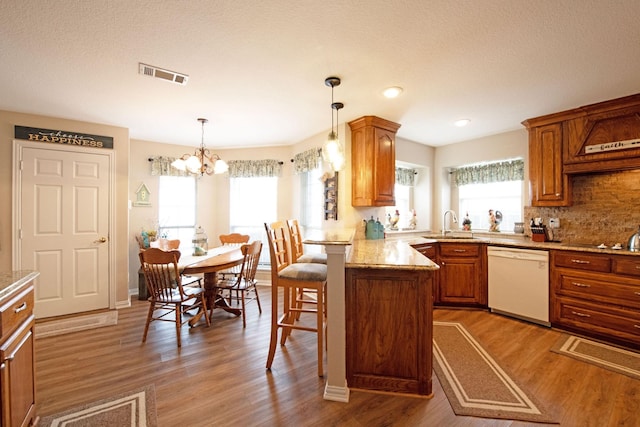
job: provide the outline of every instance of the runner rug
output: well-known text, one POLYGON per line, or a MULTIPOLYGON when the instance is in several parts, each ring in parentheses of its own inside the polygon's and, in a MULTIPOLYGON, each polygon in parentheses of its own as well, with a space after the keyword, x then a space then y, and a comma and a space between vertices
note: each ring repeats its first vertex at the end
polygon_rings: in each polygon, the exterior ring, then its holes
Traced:
POLYGON ((552 347, 551 351, 602 367, 603 368, 623 374, 636 379, 640 379, 640 353, 613 346, 579 337, 567 335, 563 335, 561 339, 552 347))
POLYGON ((64 412, 41 418, 38 427, 92 427, 99 426, 138 427, 157 427, 155 396, 154 385, 145 387, 95 402, 70 409, 64 412))
POLYGON ((433 332, 433 363, 435 372, 456 415, 460 415, 548 423, 557 423, 552 415, 529 393, 508 375, 460 323, 434 321, 433 332))

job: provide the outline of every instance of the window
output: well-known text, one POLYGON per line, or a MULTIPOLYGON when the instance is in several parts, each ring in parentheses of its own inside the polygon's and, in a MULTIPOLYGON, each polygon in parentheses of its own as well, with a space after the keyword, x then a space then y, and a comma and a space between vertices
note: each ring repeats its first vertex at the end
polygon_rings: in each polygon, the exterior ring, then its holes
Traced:
POLYGON ((319 229, 322 227, 324 203, 324 184, 321 179, 322 172, 320 168, 316 168, 299 174, 301 182, 300 213, 300 224, 304 229, 313 228, 319 229))
POLYGON ((472 223, 472 230, 483 229, 489 229, 489 209, 502 212, 503 217, 500 226, 500 231, 512 231, 514 227, 514 222, 521 222, 522 200, 522 191, 523 181, 508 181, 504 182, 481 184, 471 184, 458 187, 459 195, 459 228, 467 212, 472 223))
POLYGON ((458 188, 459 227, 462 227, 462 222, 467 212, 472 223, 471 230, 489 230, 489 210, 498 211, 502 213, 501 231, 512 231, 514 227, 514 222, 522 222, 524 163, 522 159, 515 159, 491 163, 486 163, 460 167, 454 171, 453 179, 458 188))
POLYGON ((250 241, 261 240, 264 246, 261 255, 260 263, 269 263, 269 256, 268 244, 265 233, 264 223, 270 223, 277 220, 277 187, 278 181, 277 177, 239 177, 230 179, 230 231, 232 232, 250 235, 250 241))
POLYGON ((159 231, 160 236, 165 236, 171 239, 180 239, 181 243, 190 242, 194 233, 196 220, 196 181, 194 177, 188 176, 159 176, 159 183, 158 207, 159 231))
POLYGON ((385 218, 380 220, 386 227, 387 225, 389 216, 393 216, 397 209, 400 215, 400 218, 397 225, 398 229, 406 228, 409 224, 409 221, 412 215, 411 208, 411 198, 413 190, 412 186, 397 184, 394 187, 394 192, 396 204, 395 206, 385 208, 385 218))

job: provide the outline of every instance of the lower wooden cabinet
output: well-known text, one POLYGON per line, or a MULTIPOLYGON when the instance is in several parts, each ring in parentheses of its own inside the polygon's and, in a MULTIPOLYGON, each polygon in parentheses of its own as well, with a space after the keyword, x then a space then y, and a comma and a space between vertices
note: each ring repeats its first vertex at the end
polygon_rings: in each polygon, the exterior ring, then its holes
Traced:
POLYGON ((0 342, 0 416, 3 427, 28 426, 33 424, 35 420, 35 374, 34 351, 34 317, 33 313, 34 299, 34 290, 32 284, 16 295, 11 295, 0 302, 0 322, 2 330, 2 338, 0 342))
POLYGON ((551 251, 551 320, 552 326, 573 331, 640 349, 640 257, 632 256, 619 256, 567 251, 551 251))
POLYGON ((436 296, 437 304, 473 306, 479 306, 486 307, 488 303, 487 290, 486 250, 485 245, 470 243, 440 243, 438 263, 440 267, 436 296))
POLYGON ((346 365, 347 383, 350 388, 355 388, 429 396, 432 392, 432 270, 357 269, 347 268, 345 289, 346 343, 346 365))

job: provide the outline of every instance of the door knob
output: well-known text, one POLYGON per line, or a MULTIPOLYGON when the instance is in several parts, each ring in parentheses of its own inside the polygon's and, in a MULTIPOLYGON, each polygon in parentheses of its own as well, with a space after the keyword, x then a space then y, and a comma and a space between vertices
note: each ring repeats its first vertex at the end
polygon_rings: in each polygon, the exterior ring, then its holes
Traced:
POLYGON ((107 242, 107 238, 105 237, 101 237, 101 238, 93 242, 98 243, 103 243, 107 242))

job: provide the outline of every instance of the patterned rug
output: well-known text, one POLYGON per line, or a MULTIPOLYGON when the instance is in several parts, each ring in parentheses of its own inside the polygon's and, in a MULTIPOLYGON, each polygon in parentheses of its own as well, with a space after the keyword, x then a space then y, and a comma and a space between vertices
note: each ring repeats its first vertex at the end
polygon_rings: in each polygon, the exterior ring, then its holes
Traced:
POLYGON ((154 385, 150 385, 141 389, 135 390, 81 406, 56 414, 41 418, 38 427, 94 427, 98 426, 127 427, 157 427, 154 385))
POLYGON ((640 379, 640 353, 575 336, 563 335, 554 346, 551 351, 561 354, 614 371, 633 378, 640 379))
POLYGON ((557 423, 552 415, 530 394, 525 391, 482 347, 460 323, 434 321, 433 334, 434 370, 455 413, 459 415, 548 423, 557 423))

